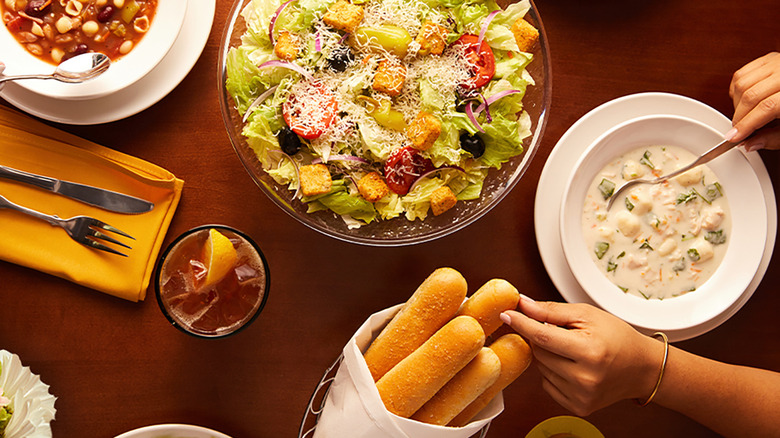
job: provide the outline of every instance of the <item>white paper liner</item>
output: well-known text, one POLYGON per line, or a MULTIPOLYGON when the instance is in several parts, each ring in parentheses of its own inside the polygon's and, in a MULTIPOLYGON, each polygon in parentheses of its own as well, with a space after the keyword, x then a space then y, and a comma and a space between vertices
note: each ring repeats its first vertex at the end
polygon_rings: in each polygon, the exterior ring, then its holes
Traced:
POLYGON ((503 398, 500 393, 471 423, 461 428, 446 427, 427 424, 397 416, 386 410, 363 357, 362 352, 401 308, 402 304, 371 315, 343 348, 343 360, 330 387, 328 395, 314 433, 314 438, 465 438, 470 437, 478 432, 494 418, 503 411, 503 398))
POLYGON ((5 431, 4 438, 52 438, 52 433, 50 423, 55 417, 56 410, 54 406, 56 398, 49 393, 49 386, 43 383, 38 375, 32 373, 29 367, 23 367, 19 357, 5 350, 0 350, 0 363, 2 363, 2 371, 0 375, 0 386, 3 390, 3 395, 11 400, 10 405, 14 411, 5 431))

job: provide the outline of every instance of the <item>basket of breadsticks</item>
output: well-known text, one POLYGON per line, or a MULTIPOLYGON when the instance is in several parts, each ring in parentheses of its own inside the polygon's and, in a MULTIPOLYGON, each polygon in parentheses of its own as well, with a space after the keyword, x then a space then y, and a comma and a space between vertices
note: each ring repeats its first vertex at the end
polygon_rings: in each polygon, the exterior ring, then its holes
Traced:
POLYGON ((467 282, 459 272, 451 268, 439 268, 423 281, 407 302, 371 315, 345 346, 340 357, 326 373, 311 400, 304 420, 315 424, 307 426, 301 425, 300 437, 407 438, 466 438, 481 432, 484 437, 491 420, 504 411, 502 391, 526 370, 532 359, 531 347, 516 333, 492 336, 501 325, 500 312, 516 308, 520 293, 509 282, 499 279, 490 280, 467 298, 467 282))

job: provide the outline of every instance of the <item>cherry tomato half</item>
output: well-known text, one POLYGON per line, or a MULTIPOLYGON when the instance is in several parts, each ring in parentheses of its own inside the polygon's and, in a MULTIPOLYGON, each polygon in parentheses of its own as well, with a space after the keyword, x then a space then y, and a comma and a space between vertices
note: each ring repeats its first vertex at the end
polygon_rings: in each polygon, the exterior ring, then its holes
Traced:
POLYGON ((283 117, 286 124, 297 134, 306 139, 317 139, 334 121, 338 112, 337 102, 331 91, 319 82, 306 82, 297 84, 290 96, 283 104, 283 117))
POLYGON ((461 84, 464 88, 473 89, 480 88, 489 82, 493 77, 495 73, 495 59, 491 48, 484 39, 479 46, 477 46, 478 36, 471 34, 464 34, 452 44, 460 44, 465 46, 465 54, 466 58, 473 67, 473 76, 467 83, 461 84))
POLYGON ((407 194, 412 184, 422 175, 434 169, 431 160, 422 156, 417 149, 407 146, 393 151, 385 164, 385 178, 390 189, 401 196, 407 194))

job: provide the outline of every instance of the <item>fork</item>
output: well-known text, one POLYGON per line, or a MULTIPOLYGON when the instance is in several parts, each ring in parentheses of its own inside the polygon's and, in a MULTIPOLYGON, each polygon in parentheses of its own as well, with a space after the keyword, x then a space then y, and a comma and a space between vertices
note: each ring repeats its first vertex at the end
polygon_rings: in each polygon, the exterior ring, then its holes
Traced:
POLYGON ((49 215, 15 204, 4 197, 0 194, 0 209, 9 208, 42 220, 47 222, 51 225, 63 228, 73 240, 86 246, 121 256, 127 257, 127 255, 116 250, 100 242, 101 240, 115 244, 130 249, 131 247, 102 232, 101 230, 112 232, 131 239, 135 240, 132 236, 116 228, 97 219, 87 216, 77 216, 67 219, 62 219, 55 215, 49 215))

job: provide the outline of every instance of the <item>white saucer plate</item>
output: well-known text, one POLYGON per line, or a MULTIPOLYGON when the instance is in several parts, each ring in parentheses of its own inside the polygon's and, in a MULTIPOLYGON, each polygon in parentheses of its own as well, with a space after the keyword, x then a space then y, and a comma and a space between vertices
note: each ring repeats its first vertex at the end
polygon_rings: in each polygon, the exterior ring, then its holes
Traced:
POLYGON ((232 438, 227 435, 204 427, 184 424, 159 424, 139 428, 124 433, 114 438, 232 438))
MULTIPOLYGON (((36 94, 64 100, 94 99, 116 92, 133 84, 148 74, 166 56, 181 30, 186 12, 187 0, 159 0, 150 29, 133 50, 112 64, 107 71, 95 79, 80 84, 71 84, 53 80, 28 80, 15 82, 16 85, 36 94)), ((54 66, 44 60, 32 55, 8 32, 0 32, 0 43, 6 68, 5 75, 35 74, 53 70, 54 66)))
MULTIPOLYGON (((633 118, 657 114, 674 115, 691 118, 707 125, 720 132, 726 132, 731 126, 729 119, 705 104, 683 96, 664 93, 640 93, 619 98, 599 106, 581 118, 562 136, 548 158, 540 178, 535 201, 535 231, 542 260, 553 282, 563 297, 569 302, 583 302, 597 305, 587 295, 571 272, 563 251, 560 228, 554 225, 558 223, 562 197, 565 191, 566 175, 570 174, 579 158, 593 141, 616 125, 633 118)), ((767 217, 767 240, 759 266, 748 287, 732 305, 715 317, 696 325, 680 329, 666 330, 671 341, 679 341, 696 337, 715 328, 727 320, 745 304, 761 282, 770 260, 776 236, 777 221, 775 197, 769 175, 757 152, 750 152, 746 157, 760 183, 766 207, 767 217)), ((652 328, 638 328, 644 332, 653 332, 652 328)))
POLYGON ((34 93, 13 82, 7 83, 5 87, 0 89, 0 96, 16 107, 32 115, 55 122, 76 125, 91 125, 111 122, 134 115, 152 106, 172 91, 188 74, 199 58, 206 44, 212 27, 217 0, 189 0, 181 30, 171 48, 157 66, 145 76, 133 84, 117 92, 97 98, 80 100, 61 100, 34 93))

